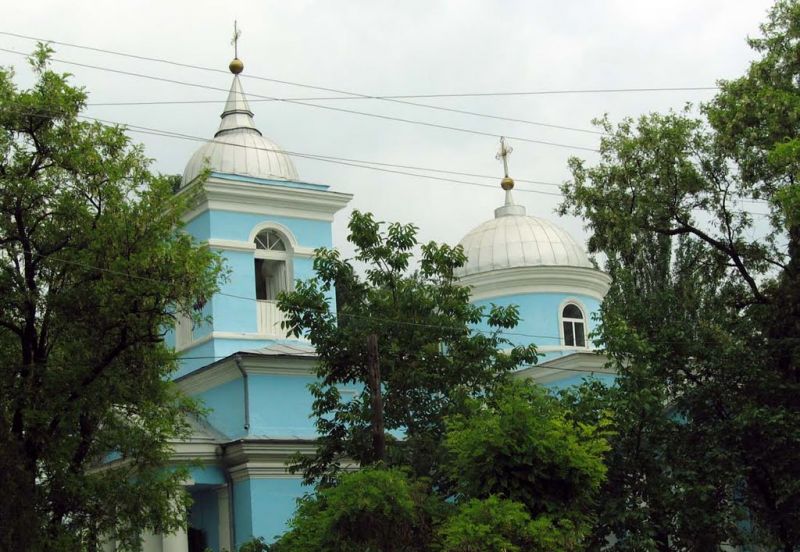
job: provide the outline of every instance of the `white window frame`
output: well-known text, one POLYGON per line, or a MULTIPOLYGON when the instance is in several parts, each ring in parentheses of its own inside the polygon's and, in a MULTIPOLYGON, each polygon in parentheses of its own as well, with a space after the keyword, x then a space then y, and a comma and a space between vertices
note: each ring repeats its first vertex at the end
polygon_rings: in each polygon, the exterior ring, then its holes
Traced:
MULTIPOLYGON (((584 350, 589 348, 589 340, 588 336, 589 332, 587 310, 581 302, 573 298, 569 298, 560 304, 558 312, 558 326, 561 346, 565 348, 579 350, 584 350), (579 322, 583 324, 584 341, 584 345, 566 345, 566 336, 564 332, 564 322, 569 322, 574 323, 579 322), (573 305, 579 309, 583 318, 580 320, 572 318, 565 318, 563 315, 564 310, 568 305, 573 305)), ((573 338, 575 337, 574 326, 573 327, 573 338)))
MULTIPOLYGON (((283 225, 271 222, 266 222, 260 224, 253 228, 250 235, 250 242, 255 246, 258 235, 266 231, 271 231, 277 234, 284 244, 285 250, 271 250, 261 249, 256 246, 254 250, 254 259, 275 260, 285 262, 286 268, 286 289, 290 291, 294 288, 294 265, 293 260, 297 242, 290 230, 283 225)), ((253 273, 253 281, 255 281, 256 274, 253 273)))

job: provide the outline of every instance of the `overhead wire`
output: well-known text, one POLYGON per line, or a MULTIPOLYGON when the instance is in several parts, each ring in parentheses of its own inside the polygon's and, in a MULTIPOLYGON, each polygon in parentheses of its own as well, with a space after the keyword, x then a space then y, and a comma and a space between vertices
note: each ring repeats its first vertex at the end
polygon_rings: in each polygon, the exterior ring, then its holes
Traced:
MULTIPOLYGON (((503 337, 513 336, 535 339, 561 340, 561 336, 557 336, 508 331, 499 328, 495 331, 488 331, 470 327, 451 326, 413 322, 406 320, 393 319, 368 315, 358 315, 350 313, 343 313, 320 308, 303 307, 303 311, 327 314, 336 317, 350 318, 358 320, 365 320, 398 325, 432 329, 449 330, 461 332, 465 329, 483 335, 499 335, 503 337)), ((86 263, 64 259, 51 255, 43 255, 32 251, 32 254, 38 257, 62 263, 133 279, 155 283, 162 285, 170 285, 167 282, 150 277, 117 270, 100 267, 86 263)), ((218 291, 213 295, 258 303, 258 299, 254 297, 228 293, 218 291)), ((648 343, 662 344, 685 343, 685 341, 677 340, 649 340, 648 343)), ((485 314, 480 317, 487 320, 491 315, 485 314)), ((712 341, 702 341, 699 343, 716 343, 712 341)))
MULTIPOLYGON (((387 169, 382 167, 393 167, 483 178, 497 178, 493 176, 407 165, 356 159, 270 148, 265 148, 205 138, 178 132, 137 125, 83 115, 77 115, 83 119, 123 127, 132 132, 149 135, 207 143, 215 143, 247 149, 277 153, 281 153, 294 157, 388 173, 446 182, 497 189, 497 185, 440 177, 392 169, 387 169)), ((563 197, 562 193, 522 188, 514 188, 518 192, 563 197)), ((535 180, 517 179, 518 182, 522 182, 561 187, 560 184, 535 180)), ((750 198, 744 198, 738 197, 737 201, 762 204, 767 202, 750 198)), ((764 213, 742 210, 736 212, 768 217, 770 213, 764 213)), ((38 111, 31 110, 29 106, 10 102, 5 105, 18 105, 28 108, 31 114, 38 114, 38 111)), ((49 111, 50 115, 58 115, 56 111, 49 111)))
MULTIPOLYGON (((384 101, 403 104, 421 108, 445 111, 474 116, 571 131, 602 135, 601 131, 527 120, 452 108, 443 106, 407 101, 408 99, 419 98, 513 96, 571 94, 673 91, 705 91, 719 89, 715 86, 707 87, 653 87, 601 89, 553 90, 536 91, 441 94, 395 95, 373 95, 327 87, 255 75, 245 75, 246 78, 346 95, 330 97, 281 98, 280 101, 321 101, 363 99, 384 101)), ((52 43, 80 49, 146 61, 166 64, 181 67, 226 74, 225 70, 154 57, 126 53, 108 49, 35 37, 0 30, 1 35, 52 43)), ((120 104, 104 104, 107 105, 137 105, 137 102, 124 102, 120 104)), ((275 99, 262 99, 262 101, 279 101, 275 99)), ((173 103, 187 103, 185 100, 173 103)))
MULTIPOLYGON (((504 137, 509 140, 561 148, 595 152, 599 151, 595 148, 549 141, 489 132, 399 117, 311 103, 303 101, 284 99, 266 95, 253 93, 247 93, 248 97, 257 97, 290 104, 343 113, 433 128, 455 132, 497 138, 504 137)), ((199 83, 195 83, 107 67, 66 60, 58 58, 50 58, 54 62, 129 76, 191 87, 225 92, 229 92, 229 89, 199 83)), ((0 51, 23 56, 29 56, 24 52, 0 47, 0 51)))

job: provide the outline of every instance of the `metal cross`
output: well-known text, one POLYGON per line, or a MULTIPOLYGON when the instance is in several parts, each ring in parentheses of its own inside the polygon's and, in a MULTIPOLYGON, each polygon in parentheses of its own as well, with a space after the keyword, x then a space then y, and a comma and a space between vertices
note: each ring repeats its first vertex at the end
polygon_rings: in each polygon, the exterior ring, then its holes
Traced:
POLYGON ((496 155, 496 159, 502 159, 504 168, 504 173, 505 177, 509 177, 508 170, 508 164, 507 159, 509 155, 513 152, 513 148, 507 145, 504 137, 500 137, 500 149, 496 155))
POLYGON ((238 58, 238 40, 242 34, 237 25, 237 21, 235 19, 234 24, 234 32, 233 37, 230 44, 234 45, 235 53, 235 58, 239 59, 238 58))

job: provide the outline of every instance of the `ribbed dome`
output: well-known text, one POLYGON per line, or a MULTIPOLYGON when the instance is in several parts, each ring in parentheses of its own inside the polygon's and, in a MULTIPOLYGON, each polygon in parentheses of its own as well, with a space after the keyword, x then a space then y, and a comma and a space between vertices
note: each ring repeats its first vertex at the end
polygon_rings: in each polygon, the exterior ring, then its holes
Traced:
POLYGON ((276 143, 264 137, 254 124, 253 116, 241 86, 238 75, 235 75, 222 116, 222 120, 214 138, 199 148, 192 156, 185 168, 182 180, 182 185, 189 183, 207 167, 215 172, 270 179, 298 181, 298 173, 290 157, 276 143))
POLYGON ((583 248, 564 230, 547 220, 525 215, 525 207, 514 205, 508 191, 506 206, 496 209, 495 218, 480 225, 468 233, 460 242, 468 258, 467 264, 456 273, 459 277, 506 268, 541 266, 564 266, 594 268, 583 248))

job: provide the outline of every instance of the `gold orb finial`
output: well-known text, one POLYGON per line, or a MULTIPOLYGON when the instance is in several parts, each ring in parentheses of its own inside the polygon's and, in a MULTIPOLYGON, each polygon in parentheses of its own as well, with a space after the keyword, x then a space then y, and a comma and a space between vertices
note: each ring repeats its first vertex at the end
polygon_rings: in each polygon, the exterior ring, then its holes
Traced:
POLYGON ((242 61, 238 58, 234 58, 229 65, 229 70, 235 75, 239 74, 244 70, 244 65, 242 61))
POLYGON ((514 188, 514 181, 511 177, 505 176, 501 181, 501 186, 503 190, 508 191, 514 188))

